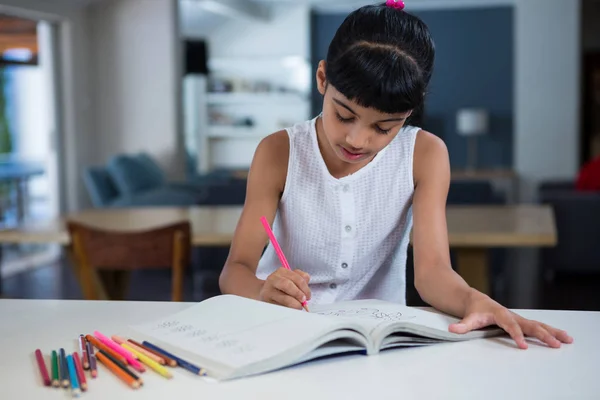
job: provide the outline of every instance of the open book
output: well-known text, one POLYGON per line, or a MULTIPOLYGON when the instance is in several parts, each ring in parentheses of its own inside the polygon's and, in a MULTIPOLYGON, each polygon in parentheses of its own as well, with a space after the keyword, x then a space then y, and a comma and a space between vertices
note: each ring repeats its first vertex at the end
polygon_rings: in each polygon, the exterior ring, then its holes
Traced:
POLYGON ((224 295, 211 298, 165 318, 145 324, 130 327, 136 332, 132 334, 207 370, 209 375, 220 381, 268 372, 325 356, 344 353, 359 352, 369 355, 394 347, 420 346, 452 341, 460 341, 500 335, 505 332, 498 328, 489 328, 462 335, 449 332, 448 325, 459 320, 434 311, 423 310, 377 300, 357 300, 322 306, 311 306, 311 312, 300 311, 232 295, 224 295))

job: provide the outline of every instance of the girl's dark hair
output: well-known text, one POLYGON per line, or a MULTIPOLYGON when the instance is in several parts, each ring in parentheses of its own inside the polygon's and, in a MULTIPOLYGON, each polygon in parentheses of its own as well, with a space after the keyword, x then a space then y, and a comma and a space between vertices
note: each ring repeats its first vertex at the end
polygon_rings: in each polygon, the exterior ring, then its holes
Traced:
POLYGON ((327 83, 333 86, 346 97, 364 107, 373 108, 385 113, 399 113, 414 110, 409 122, 413 121, 421 111, 426 91, 432 74, 435 55, 435 45, 426 24, 418 18, 402 10, 389 7, 384 4, 363 6, 350 14, 338 29, 329 47, 326 62, 326 75, 327 83))

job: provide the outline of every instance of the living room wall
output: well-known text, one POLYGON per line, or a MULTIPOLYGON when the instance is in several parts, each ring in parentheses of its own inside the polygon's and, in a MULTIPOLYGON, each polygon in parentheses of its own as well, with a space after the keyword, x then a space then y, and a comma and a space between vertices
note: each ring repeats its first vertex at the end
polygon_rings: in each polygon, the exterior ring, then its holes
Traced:
MULTIPOLYGON (((513 6, 502 7, 423 10, 413 12, 428 24, 436 43, 436 59, 435 68, 426 105, 423 127, 441 137, 447 144, 450 154, 452 167, 463 168, 467 161, 467 144, 465 139, 456 133, 456 112, 462 107, 482 107, 489 111, 491 118, 490 131, 485 137, 481 137, 478 144, 480 168, 511 168, 513 161, 513 89, 514 85, 513 58, 513 6)), ((311 18, 312 64, 315 69, 318 61, 326 57, 328 46, 337 29, 347 14, 314 12, 311 18)), ((322 105, 321 95, 315 89, 312 100, 312 109, 314 116, 320 112, 322 105)))

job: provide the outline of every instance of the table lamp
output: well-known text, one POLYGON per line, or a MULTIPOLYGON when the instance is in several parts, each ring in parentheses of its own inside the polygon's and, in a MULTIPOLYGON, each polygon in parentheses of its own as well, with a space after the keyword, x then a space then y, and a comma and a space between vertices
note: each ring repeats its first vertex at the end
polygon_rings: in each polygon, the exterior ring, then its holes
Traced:
POLYGON ((483 109, 471 108, 464 109, 460 109, 457 114, 457 133, 468 138, 468 155, 467 170, 471 171, 475 170, 477 163, 477 142, 478 136, 484 135, 487 133, 489 124, 489 119, 487 111, 483 109))

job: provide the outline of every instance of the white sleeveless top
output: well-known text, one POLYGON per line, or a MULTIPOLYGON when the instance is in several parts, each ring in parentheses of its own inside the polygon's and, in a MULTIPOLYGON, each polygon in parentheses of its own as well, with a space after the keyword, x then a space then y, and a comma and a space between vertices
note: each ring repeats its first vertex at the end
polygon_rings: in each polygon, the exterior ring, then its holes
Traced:
MULTIPOLYGON (((405 304, 407 247, 412 226, 413 166, 413 150, 419 127, 404 126, 396 137, 368 164, 353 174, 337 179, 330 174, 320 152, 315 126, 316 118, 287 129, 290 145, 287 177, 284 190, 273 224, 273 231, 292 269, 300 269, 310 274, 311 304, 324 304, 351 299, 379 299, 405 304)), ((256 276, 263 280, 282 265, 270 242, 258 264, 256 276)))

